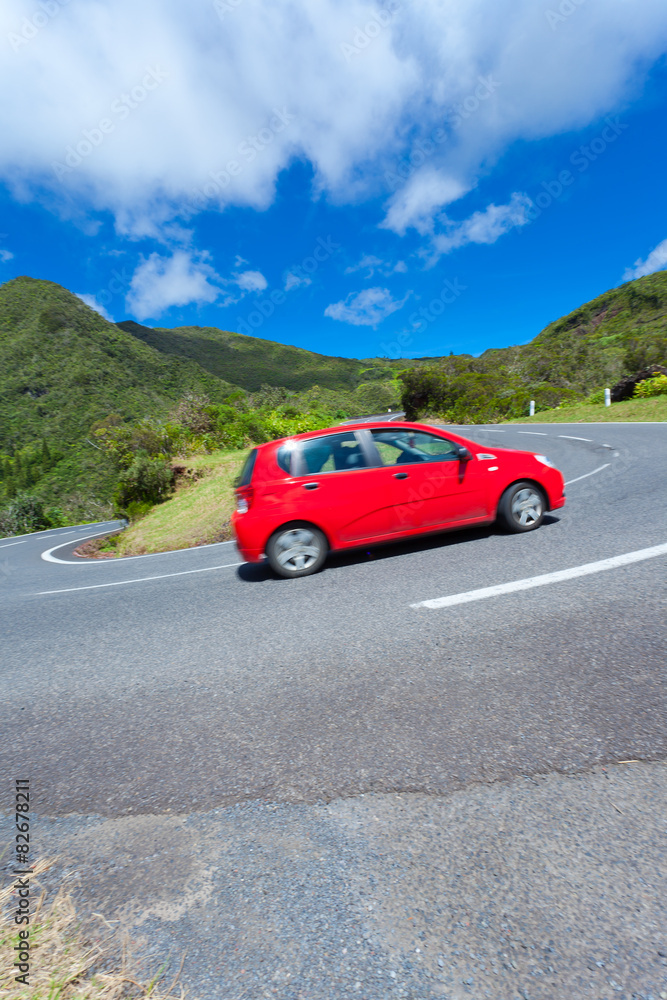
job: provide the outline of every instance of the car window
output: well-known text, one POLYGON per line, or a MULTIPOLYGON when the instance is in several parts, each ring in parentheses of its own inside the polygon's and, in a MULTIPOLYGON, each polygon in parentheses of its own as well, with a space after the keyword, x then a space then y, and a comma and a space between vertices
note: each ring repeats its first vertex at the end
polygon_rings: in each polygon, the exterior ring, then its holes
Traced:
POLYGON ((458 459, 458 444, 445 438, 425 432, 398 429, 386 430, 372 430, 373 439, 384 465, 412 464, 426 462, 453 460, 458 459))
POLYGON ((257 456, 257 448, 253 448, 246 459, 242 470, 236 481, 236 487, 244 487, 250 485, 255 464, 257 456))
POLYGON ((323 436, 302 441, 300 447, 300 474, 305 475, 337 471, 350 471, 367 468, 367 461, 354 434, 349 432, 323 436))
POLYGON ((295 447, 294 442, 290 441, 282 445, 278 450, 276 457, 278 466, 286 473, 290 474, 292 469, 292 459, 295 447))

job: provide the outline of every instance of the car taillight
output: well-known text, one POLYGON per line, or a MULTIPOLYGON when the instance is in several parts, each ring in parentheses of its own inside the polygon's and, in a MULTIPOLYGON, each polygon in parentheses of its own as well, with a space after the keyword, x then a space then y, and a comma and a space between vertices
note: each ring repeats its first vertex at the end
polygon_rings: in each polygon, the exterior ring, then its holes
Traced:
POLYGON ((236 489, 236 501, 237 511, 240 513, 246 513, 250 508, 254 494, 254 488, 251 486, 244 486, 236 489))

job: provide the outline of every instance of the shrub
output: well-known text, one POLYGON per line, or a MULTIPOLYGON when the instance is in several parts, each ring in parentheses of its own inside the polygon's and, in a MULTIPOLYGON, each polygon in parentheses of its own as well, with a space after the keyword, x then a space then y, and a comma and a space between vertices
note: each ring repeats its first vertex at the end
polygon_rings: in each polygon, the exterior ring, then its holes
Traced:
POLYGON ((647 398, 667 394, 667 376, 661 374, 652 378, 646 379, 638 383, 633 394, 635 398, 647 398))
POLYGON ((145 452, 139 452, 127 469, 121 473, 114 495, 114 502, 118 512, 127 516, 130 504, 137 503, 152 506, 160 503, 167 499, 173 490, 174 475, 171 466, 164 459, 152 458, 145 452))
POLYGON ((183 397, 171 415, 174 423, 179 424, 195 435, 206 434, 211 428, 210 401, 207 396, 190 392, 183 397))
POLYGON ((0 532, 6 535, 23 534, 50 528, 52 526, 41 501, 32 494, 24 492, 17 494, 13 500, 0 516, 0 532))
POLYGON ((136 522, 149 513, 153 506, 152 503, 144 501, 131 501, 127 506, 125 511, 127 518, 130 522, 136 522))

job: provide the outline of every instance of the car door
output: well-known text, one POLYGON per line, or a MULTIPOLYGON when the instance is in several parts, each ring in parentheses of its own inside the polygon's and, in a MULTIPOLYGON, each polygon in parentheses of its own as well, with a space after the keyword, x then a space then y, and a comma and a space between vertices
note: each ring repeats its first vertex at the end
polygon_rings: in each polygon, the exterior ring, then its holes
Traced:
POLYGON ((385 468, 392 470, 393 530, 397 532, 448 525, 461 521, 488 516, 485 484, 474 455, 468 461, 459 459, 459 444, 440 434, 401 428, 371 429, 372 438, 385 468))
POLYGON ((320 525, 333 545, 368 540, 391 533, 394 519, 393 482, 390 469, 370 465, 368 445, 360 433, 345 431, 306 439, 298 442, 292 465, 291 492, 295 517, 320 525))

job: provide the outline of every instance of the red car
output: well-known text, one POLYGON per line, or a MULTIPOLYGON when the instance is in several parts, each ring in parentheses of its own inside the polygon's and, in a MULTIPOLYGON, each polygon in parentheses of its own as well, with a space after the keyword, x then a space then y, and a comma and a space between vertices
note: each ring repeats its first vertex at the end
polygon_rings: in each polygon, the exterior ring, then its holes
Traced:
POLYGON ((485 448, 450 432, 419 423, 377 421, 341 426, 270 442, 251 449, 236 486, 237 508, 231 519, 241 553, 248 562, 257 562, 265 555, 274 571, 284 577, 302 577, 320 569, 329 550, 341 550, 418 535, 499 521, 506 529, 520 533, 539 527, 546 511, 563 507, 565 500, 563 476, 545 456, 513 449, 485 448))

